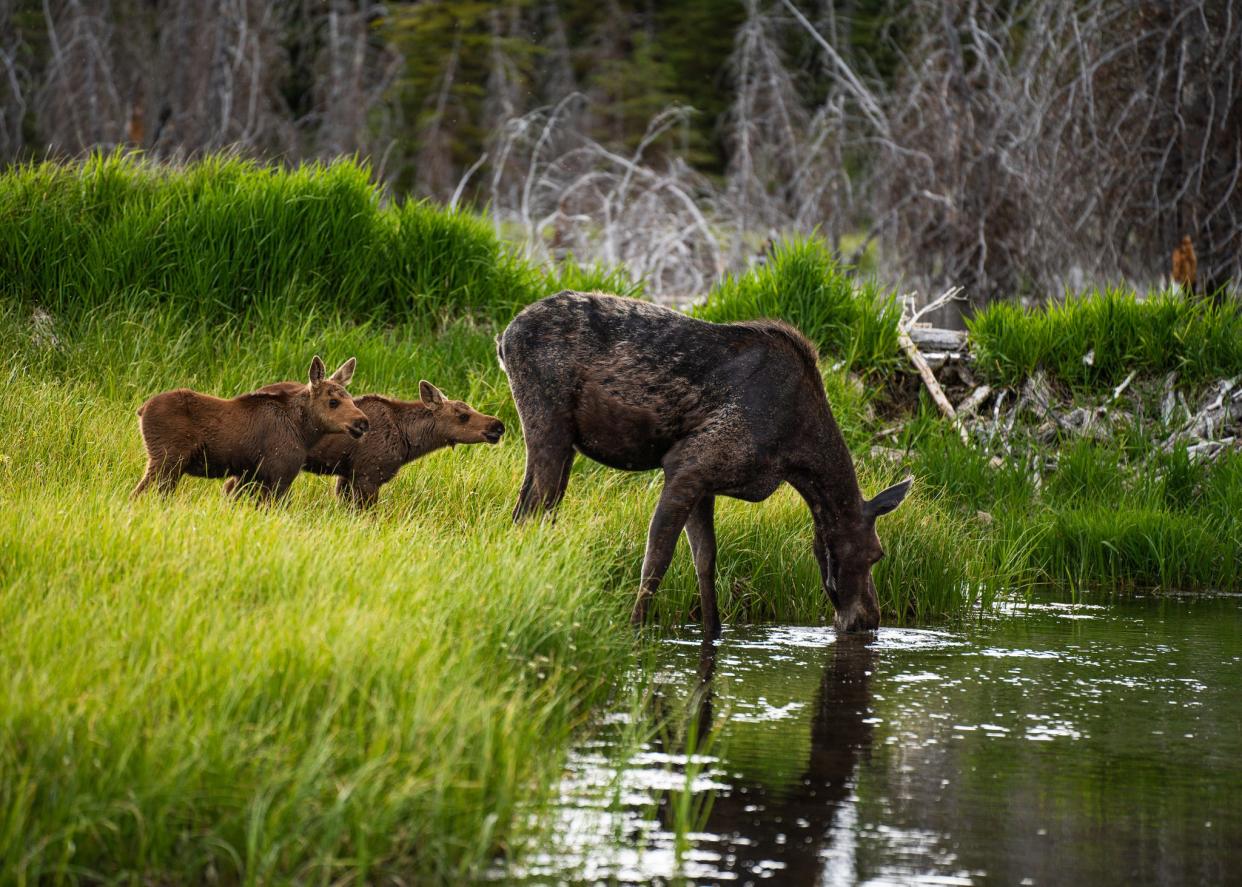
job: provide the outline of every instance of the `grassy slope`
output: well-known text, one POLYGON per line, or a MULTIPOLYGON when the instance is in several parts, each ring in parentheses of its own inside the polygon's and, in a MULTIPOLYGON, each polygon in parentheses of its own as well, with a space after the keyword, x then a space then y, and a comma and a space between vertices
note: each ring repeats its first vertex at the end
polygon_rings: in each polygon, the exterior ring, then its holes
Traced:
MULTIPOLYGON (((491 337, 515 307, 563 286, 617 288, 619 280, 569 270, 547 277, 509 257, 481 221, 416 204, 384 204, 350 164, 280 175, 221 159, 174 174, 113 158, 76 169, 44 166, 14 170, 0 184, 0 337, 8 344, 0 453, 0 665, 11 690, 0 699, 0 882, 61 874, 179 882, 325 880, 389 874, 453 880, 523 836, 516 805, 539 798, 570 738, 633 661, 634 640, 624 627, 659 480, 579 463, 559 522, 512 528, 507 517, 523 467, 519 434, 491 337), (360 358, 354 389, 412 396, 420 377, 503 418, 515 430, 501 447, 438 452, 400 474, 373 514, 357 516, 335 505, 325 478, 301 478, 287 506, 266 510, 222 502, 217 482, 187 480, 171 501, 126 499, 143 466, 134 409, 149 393, 182 384, 225 395, 302 374, 311 354, 360 358), (31 315, 36 304, 52 312, 51 332, 31 315)), ((1141 550, 1104 563, 1091 536, 1048 529, 1099 508, 1067 493, 1059 511, 954 448, 937 460, 938 423, 915 422, 913 466, 926 482, 880 529, 890 555, 876 571, 887 620, 954 614, 1017 576, 1125 577, 1141 550), (999 514, 990 528, 973 516, 984 505, 999 514)), ((713 319, 783 314, 815 335, 824 351, 828 393, 852 448, 867 451, 875 387, 851 384, 846 369, 876 374, 895 363, 891 299, 870 289, 861 300, 813 245, 782 252, 769 267, 722 287, 701 311, 713 319)), ((816 621, 826 615, 810 550, 807 510, 787 488, 762 505, 722 502, 720 584, 725 620, 816 621)), ((1180 510, 1137 492, 1128 500, 1200 542, 1231 527, 1206 523, 1220 503, 1180 510)), ((696 592, 683 545, 657 601, 662 625, 684 622, 696 592)), ((863 464, 863 488, 874 491, 902 470, 863 464)), ((1223 503, 1239 500, 1237 462, 1220 467, 1223 503)), ((1186 546, 1172 553, 1178 566, 1202 550, 1186 546)), ((1191 491, 1206 480, 1187 468, 1191 491)))

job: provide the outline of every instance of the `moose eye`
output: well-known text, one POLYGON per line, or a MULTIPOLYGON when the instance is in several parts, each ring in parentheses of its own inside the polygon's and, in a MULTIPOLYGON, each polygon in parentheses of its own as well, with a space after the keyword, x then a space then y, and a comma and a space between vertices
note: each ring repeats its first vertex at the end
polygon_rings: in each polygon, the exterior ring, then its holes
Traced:
POLYGON ((329 406, 331 409, 335 409, 339 407, 340 403, 341 402, 337 399, 334 398, 329 400, 329 406))
POLYGON ((469 416, 463 413, 458 415, 458 419, 459 423, 464 424, 469 421, 469 416))

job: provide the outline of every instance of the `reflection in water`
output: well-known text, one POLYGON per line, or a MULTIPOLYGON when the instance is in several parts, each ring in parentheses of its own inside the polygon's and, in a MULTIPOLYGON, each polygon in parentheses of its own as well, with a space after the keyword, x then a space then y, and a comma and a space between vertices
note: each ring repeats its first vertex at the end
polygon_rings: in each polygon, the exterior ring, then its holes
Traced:
POLYGON ((1215 884, 1242 881, 1242 598, 1147 598, 1112 600, 1105 606, 1054 601, 1014 609, 956 632, 883 629, 869 642, 820 628, 732 627, 718 647, 669 640, 653 670, 632 679, 653 689, 651 704, 640 711, 615 712, 570 759, 554 814, 540 821, 552 838, 497 875, 500 880, 565 883, 977 884, 1215 884))
MULTIPOLYGON (((848 863, 848 848, 833 848, 834 824, 843 804, 852 794, 857 763, 872 743, 869 685, 875 653, 864 638, 842 636, 823 654, 824 666, 812 707, 809 748, 799 775, 786 789, 772 790, 763 781, 741 778, 715 797, 704 831, 719 836, 734 872, 757 874, 779 872, 782 883, 815 884, 823 871, 825 851, 831 851, 831 858, 848 863)), ((709 645, 700 652, 700 674, 704 690, 699 713, 702 735, 706 735, 713 718, 713 696, 711 684, 716 664, 716 650, 709 645)), ((838 831, 848 837, 848 827, 838 831)))

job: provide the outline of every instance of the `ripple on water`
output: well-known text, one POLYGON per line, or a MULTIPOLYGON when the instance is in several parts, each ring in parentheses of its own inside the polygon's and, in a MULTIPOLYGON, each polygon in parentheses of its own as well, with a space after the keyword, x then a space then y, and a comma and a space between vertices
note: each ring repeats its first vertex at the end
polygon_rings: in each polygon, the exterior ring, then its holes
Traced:
POLYGON ((1162 880, 1220 882, 1242 867, 1242 845, 1228 836, 1242 833, 1242 730, 1242 598, 1135 599, 1108 604, 1038 599, 953 631, 886 627, 870 637, 839 637, 831 627, 759 626, 728 628, 706 663, 694 634, 668 641, 645 679, 655 701, 651 712, 604 716, 595 733, 568 761, 558 803, 537 818, 551 838, 496 875, 505 881, 646 883, 679 879, 692 883, 870 884, 1093 883, 1158 871, 1162 880), (689 735, 709 737, 687 749, 689 735))

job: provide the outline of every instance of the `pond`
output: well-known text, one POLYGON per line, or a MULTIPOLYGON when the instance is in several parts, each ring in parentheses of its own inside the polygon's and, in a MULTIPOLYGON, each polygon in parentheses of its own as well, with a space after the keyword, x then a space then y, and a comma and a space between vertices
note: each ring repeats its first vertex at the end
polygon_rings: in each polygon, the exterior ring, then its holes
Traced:
POLYGON ((884 629, 868 639, 839 638, 828 627, 730 627, 715 648, 684 640, 664 641, 643 679, 654 691, 632 711, 617 711, 570 758, 545 844, 500 875, 506 880, 573 883, 624 882, 831 884, 975 884, 1222 883, 1242 872, 1242 596, 1142 596, 1069 602, 1045 596, 953 630, 884 629))

